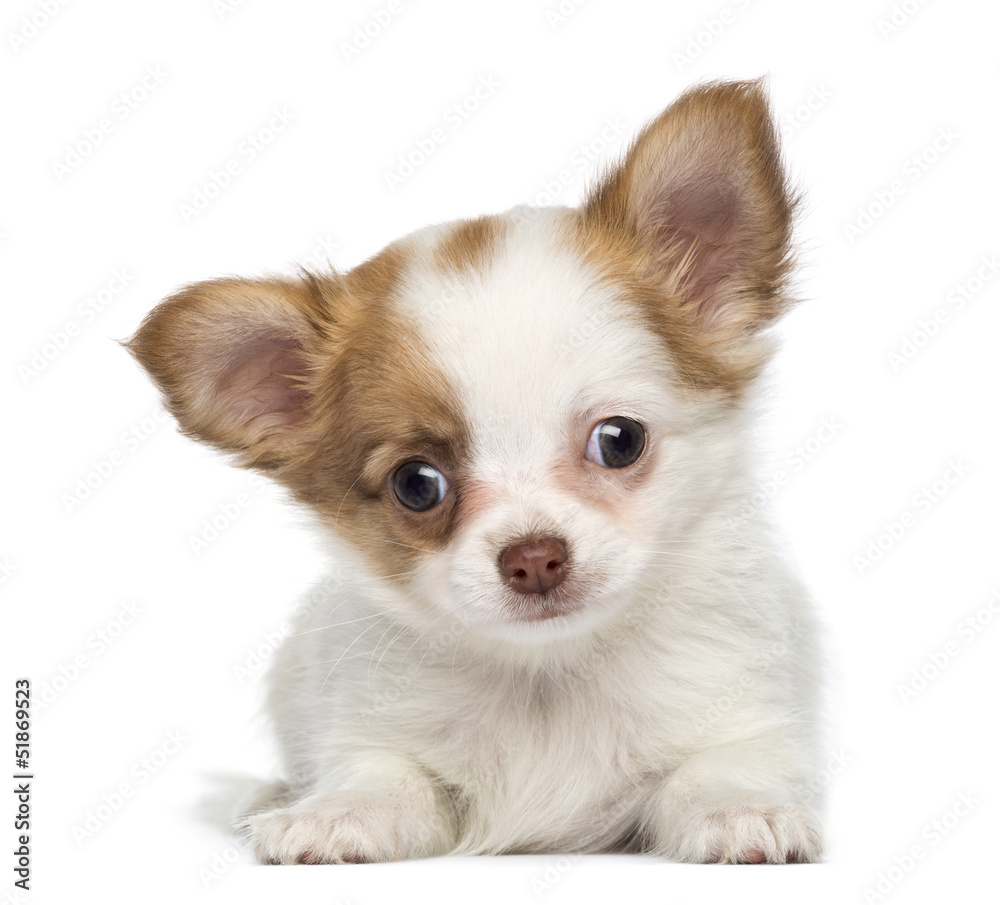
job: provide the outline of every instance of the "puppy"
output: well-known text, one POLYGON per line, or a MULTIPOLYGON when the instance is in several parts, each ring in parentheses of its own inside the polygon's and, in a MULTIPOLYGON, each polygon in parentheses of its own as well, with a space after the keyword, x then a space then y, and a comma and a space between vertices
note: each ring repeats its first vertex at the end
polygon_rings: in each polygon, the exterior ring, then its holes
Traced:
POLYGON ((755 490, 751 435, 754 388, 773 348, 766 331, 787 308, 793 205, 763 87, 758 81, 704 84, 688 91, 641 132, 621 162, 607 171, 578 208, 524 209, 426 228, 395 242, 349 272, 197 282, 150 312, 127 346, 152 377, 183 430, 279 482, 327 528, 337 573, 306 600, 270 674, 269 709, 283 754, 286 781, 265 791, 240 825, 259 860, 274 863, 369 862, 460 853, 644 851, 690 862, 811 862, 820 856, 816 788, 818 656, 809 600, 749 499, 755 490))

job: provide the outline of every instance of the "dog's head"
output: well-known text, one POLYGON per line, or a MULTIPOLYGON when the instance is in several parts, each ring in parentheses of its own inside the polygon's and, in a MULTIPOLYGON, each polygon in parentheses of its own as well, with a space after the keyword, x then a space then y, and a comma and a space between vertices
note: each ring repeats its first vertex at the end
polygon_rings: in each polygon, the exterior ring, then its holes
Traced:
POLYGON ((346 274, 253 280, 224 279, 192 285, 153 310, 127 346, 153 377, 185 432, 239 457, 240 464, 268 472, 357 550, 359 568, 398 591, 400 606, 422 623, 450 614, 488 635, 538 640, 577 632, 649 593, 650 579, 724 484, 738 447, 741 401, 769 355, 763 331, 784 309, 792 207, 765 96, 756 82, 706 85, 686 93, 642 132, 621 164, 610 170, 578 209, 525 209, 426 229, 400 240, 346 274))

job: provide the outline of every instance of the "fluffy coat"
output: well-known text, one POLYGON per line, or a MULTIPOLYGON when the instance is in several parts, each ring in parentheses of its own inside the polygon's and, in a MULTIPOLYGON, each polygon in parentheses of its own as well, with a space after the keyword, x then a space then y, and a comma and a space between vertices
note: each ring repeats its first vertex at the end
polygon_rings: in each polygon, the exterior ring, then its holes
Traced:
POLYGON ((394 243, 349 273, 195 283, 152 311, 128 346, 159 386, 183 430, 278 480, 328 528, 336 572, 305 600, 271 671, 268 706, 284 756, 286 779, 268 790, 239 824, 260 860, 273 863, 374 861, 455 853, 647 851, 686 861, 777 862, 818 859, 821 847, 816 808, 818 657, 810 601, 760 514, 746 504, 755 491, 752 435, 755 386, 772 350, 766 329, 786 310, 793 206, 765 96, 758 81, 696 86, 650 124, 577 208, 530 209, 427 228, 394 243), (641 426, 645 446, 629 467, 606 467, 594 453, 597 432, 613 417, 641 426), (504 570, 510 549, 535 549, 544 539, 566 552, 544 565, 558 586, 532 593, 504 570), (417 460, 438 477, 439 501, 416 512, 394 490, 401 465, 417 460))

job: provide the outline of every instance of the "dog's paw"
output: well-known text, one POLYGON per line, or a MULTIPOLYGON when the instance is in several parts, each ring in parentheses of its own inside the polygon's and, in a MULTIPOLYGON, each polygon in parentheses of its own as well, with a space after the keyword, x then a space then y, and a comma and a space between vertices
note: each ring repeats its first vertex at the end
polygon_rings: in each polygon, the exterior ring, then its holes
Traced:
POLYGON ((444 820, 422 821, 406 810, 375 800, 353 796, 341 802, 304 800, 290 807, 270 810, 243 818, 237 827, 259 862, 270 864, 314 864, 380 862, 438 854, 448 846, 448 828, 444 820))
POLYGON ((238 831, 245 837, 257 861, 267 864, 290 864, 349 863, 392 859, 393 854, 383 850, 363 821, 350 811, 338 815, 286 808, 268 811, 245 818, 238 826, 238 831))
POLYGON ((821 849, 820 834, 809 817, 796 808, 789 806, 760 807, 756 806, 735 806, 713 810, 692 820, 678 831, 672 832, 663 853, 675 860, 702 863, 786 863, 819 861, 821 849))

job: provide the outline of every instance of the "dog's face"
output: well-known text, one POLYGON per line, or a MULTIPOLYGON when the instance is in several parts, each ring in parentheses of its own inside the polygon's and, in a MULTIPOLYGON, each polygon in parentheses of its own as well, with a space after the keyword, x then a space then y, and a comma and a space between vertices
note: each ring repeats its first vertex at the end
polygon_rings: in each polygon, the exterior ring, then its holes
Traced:
POLYGON ((402 614, 424 626, 450 616, 489 636, 532 642, 579 632, 649 594, 652 576, 713 494, 736 451, 741 399, 767 358, 767 342, 758 334, 783 311, 791 209, 766 103, 757 83, 702 87, 686 94, 642 133, 621 165, 609 172, 579 209, 524 210, 427 229, 401 240, 347 274, 264 280, 223 280, 193 285, 156 308, 128 346, 159 384, 184 430, 275 476, 357 550, 359 567, 392 590, 402 614))

